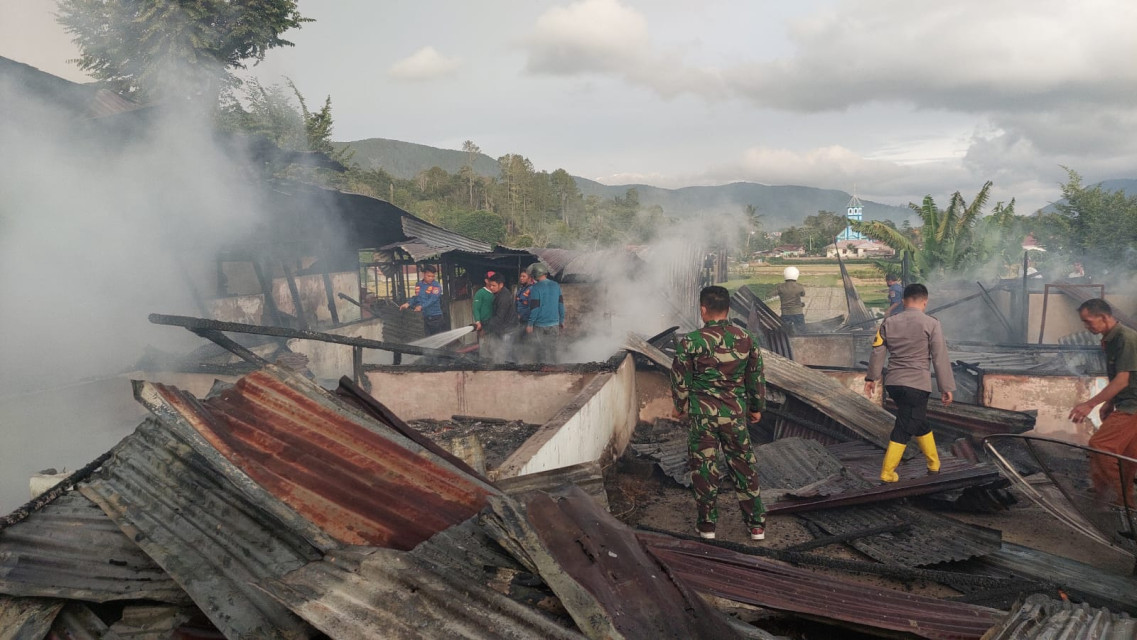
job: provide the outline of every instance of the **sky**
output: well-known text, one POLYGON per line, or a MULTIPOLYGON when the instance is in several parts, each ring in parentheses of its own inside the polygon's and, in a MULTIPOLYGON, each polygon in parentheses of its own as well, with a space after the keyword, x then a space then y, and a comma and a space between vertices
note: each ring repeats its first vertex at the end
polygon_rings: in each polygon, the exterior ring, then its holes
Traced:
MULTIPOLYGON (((383 137, 454 149, 471 139, 492 157, 519 152, 541 169, 557 169, 610 184, 645 183, 669 188, 741 181, 838 189, 881 203, 904 205, 930 194, 942 205, 955 190, 970 198, 988 179, 994 182, 991 202, 1015 200, 1018 213, 1030 213, 1058 199, 1068 166, 1090 182, 1137 177, 1137 38, 1137 4, 1127 0, 1013 0, 930 3, 901 0, 718 0, 440 1, 299 0, 300 12, 316 21, 286 35, 296 46, 275 50, 247 72, 270 84, 292 79, 311 105, 331 96, 337 141, 383 137)), ((77 81, 84 80, 72 63, 77 51, 52 16, 53 4, 45 0, 0 0, 0 54, 77 81)))

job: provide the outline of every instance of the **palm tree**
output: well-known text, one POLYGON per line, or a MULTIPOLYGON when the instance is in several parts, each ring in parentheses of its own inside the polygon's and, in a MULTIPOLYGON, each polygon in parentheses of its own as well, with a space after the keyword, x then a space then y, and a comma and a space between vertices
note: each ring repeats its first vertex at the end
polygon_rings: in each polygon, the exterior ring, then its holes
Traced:
MULTIPOLYGON (((988 180, 968 204, 958 191, 953 194, 946 209, 940 209, 930 195, 926 196, 920 205, 908 204, 923 223, 915 231, 914 238, 879 221, 853 223, 856 230, 893 248, 903 262, 906 258, 910 263, 912 277, 926 278, 934 274, 954 273, 978 267, 1001 251, 1002 244, 1016 233, 1018 219, 1014 212, 1014 200, 1008 206, 998 203, 985 223, 983 233, 976 233, 977 224, 988 201, 992 182, 988 180), (991 242, 996 236, 1001 242, 991 242)), ((885 273, 893 269, 893 265, 877 264, 885 273)))

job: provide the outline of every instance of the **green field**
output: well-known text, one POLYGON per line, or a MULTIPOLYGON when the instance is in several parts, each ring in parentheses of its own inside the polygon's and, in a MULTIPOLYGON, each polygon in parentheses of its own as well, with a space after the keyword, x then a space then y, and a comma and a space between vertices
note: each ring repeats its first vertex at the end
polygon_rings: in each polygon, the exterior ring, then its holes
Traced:
MULTIPOLYGON (((739 273, 732 272, 732 278, 722 285, 732 292, 742 286, 748 286, 761 298, 765 300, 773 296, 773 287, 783 281, 783 271, 786 265, 762 265, 743 270, 739 273)), ((877 269, 863 265, 855 265, 847 268, 859 295, 867 307, 883 309, 887 307, 887 292, 883 277, 877 269)), ((839 265, 834 263, 821 263, 795 264, 800 272, 799 282, 805 287, 843 287, 839 265)))

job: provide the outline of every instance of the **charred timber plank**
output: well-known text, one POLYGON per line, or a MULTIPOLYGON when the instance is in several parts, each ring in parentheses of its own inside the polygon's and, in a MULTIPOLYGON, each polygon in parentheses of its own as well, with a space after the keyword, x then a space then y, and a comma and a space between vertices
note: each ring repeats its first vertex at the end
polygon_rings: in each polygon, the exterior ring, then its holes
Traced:
POLYGON ((298 330, 281 327, 254 325, 219 321, 208 319, 174 315, 150 314, 149 321, 154 324, 183 327, 192 331, 210 330, 272 336, 276 337, 318 341, 383 350, 414 355, 427 356, 450 359, 465 359, 462 354, 444 350, 353 337, 306 330, 298 330))
POLYGON ((262 367, 269 362, 250 350, 229 338, 219 331, 210 329, 191 329, 192 332, 215 343, 225 349, 231 352, 248 362, 262 367))

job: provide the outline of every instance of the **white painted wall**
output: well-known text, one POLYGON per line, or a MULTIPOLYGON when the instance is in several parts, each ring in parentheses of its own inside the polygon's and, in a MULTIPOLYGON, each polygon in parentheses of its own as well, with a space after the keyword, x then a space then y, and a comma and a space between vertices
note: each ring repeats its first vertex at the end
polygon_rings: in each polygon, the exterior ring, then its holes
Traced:
POLYGON ((524 372, 508 370, 480 371, 439 371, 421 372, 389 370, 367 371, 372 395, 405 420, 424 419, 448 420, 454 414, 501 418, 542 424, 551 419, 593 379, 596 374, 572 372, 524 372))
POLYGON ((618 455, 626 446, 636 425, 639 403, 636 393, 635 368, 632 358, 628 355, 616 372, 601 374, 518 449, 493 474, 497 477, 510 477, 551 470, 600 459, 608 452, 618 455))

